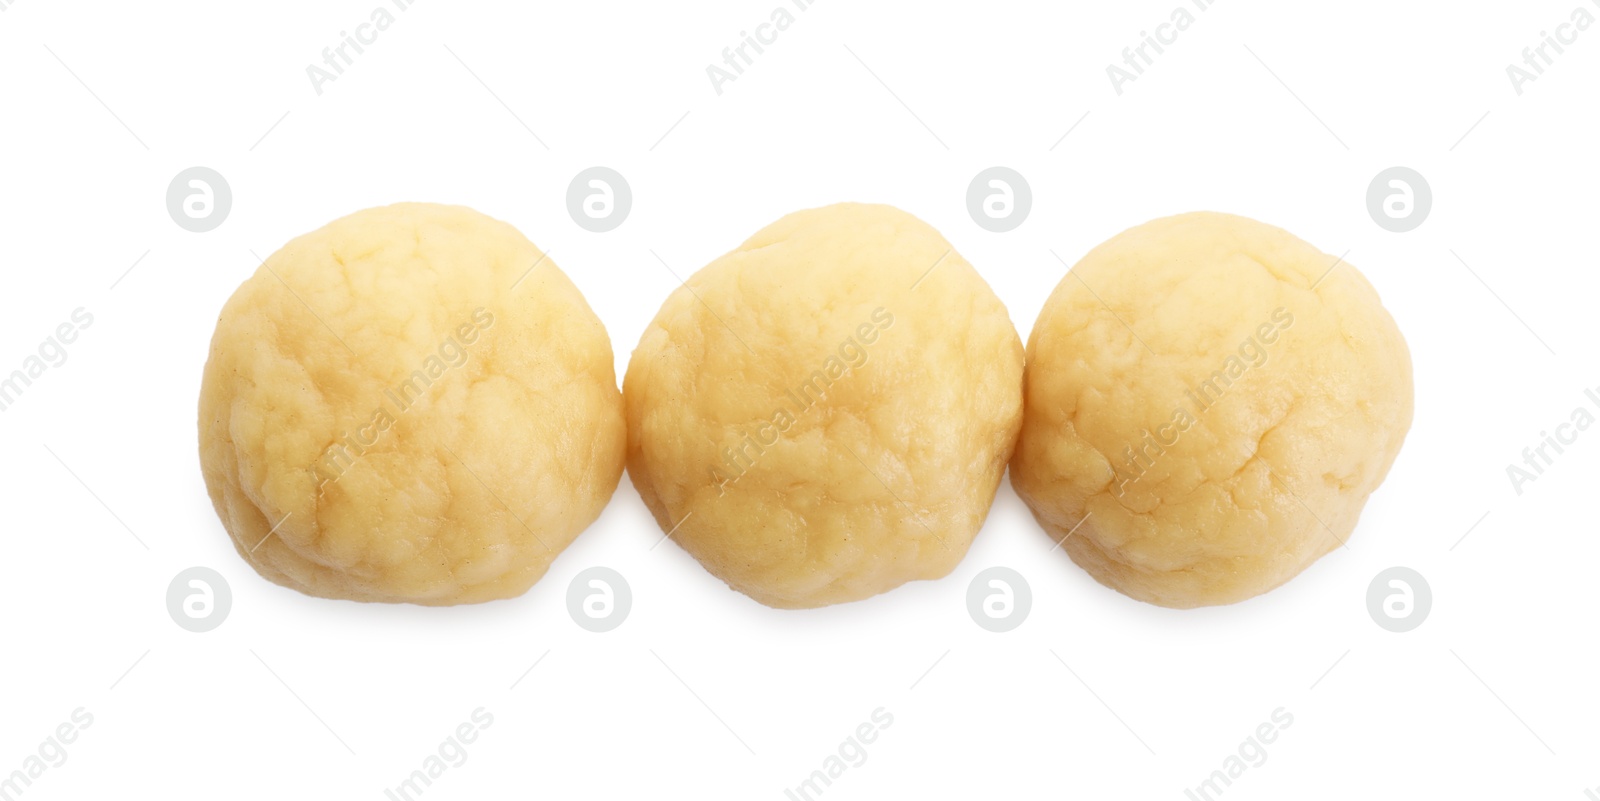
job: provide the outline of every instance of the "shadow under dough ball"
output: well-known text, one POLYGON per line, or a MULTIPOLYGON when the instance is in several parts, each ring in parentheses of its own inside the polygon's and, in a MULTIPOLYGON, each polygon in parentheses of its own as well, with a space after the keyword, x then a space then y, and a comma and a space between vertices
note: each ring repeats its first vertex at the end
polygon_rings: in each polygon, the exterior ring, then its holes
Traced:
POLYGON ((442 606, 519 596, 541 577, 557 554, 598 516, 621 478, 625 441, 621 401, 606 330, 568 278, 515 228, 463 207, 403 203, 359 212, 287 243, 235 292, 220 314, 203 378, 199 412, 200 453, 204 477, 215 508, 240 554, 264 577, 313 596, 442 606))
POLYGON ((1142 601, 1179 608, 1234 603, 1268 591, 1289 580, 1348 538, 1368 497, 1384 480, 1412 421, 1413 393, 1410 354, 1397 326, 1361 272, 1278 228, 1225 213, 1192 213, 1153 221, 1121 233, 1084 256, 1047 300, 1029 339, 1024 422, 1011 470, 1013 485, 1052 538, 1099 582, 1142 601))
POLYGON ((1012 450, 1021 417, 1022 346, 1004 307, 976 271, 933 228, 903 211, 880 205, 842 204, 789 214, 695 274, 667 299, 631 357, 624 385, 628 424, 630 476, 661 527, 714 575, 762 604, 782 608, 814 607, 867 598, 913 580, 943 577, 959 562, 982 525, 1012 450))

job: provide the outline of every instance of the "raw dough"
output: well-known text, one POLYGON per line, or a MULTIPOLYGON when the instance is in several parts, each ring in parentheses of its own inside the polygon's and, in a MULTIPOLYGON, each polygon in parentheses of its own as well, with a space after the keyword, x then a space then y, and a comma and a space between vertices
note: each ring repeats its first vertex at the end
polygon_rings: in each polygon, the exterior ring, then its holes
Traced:
POLYGON ((1410 425, 1413 407, 1411 363, 1405 341, 1372 287, 1358 271, 1276 227, 1225 214, 1195 213, 1156 220, 1120 234, 1085 256, 1049 297, 1029 338, 1025 422, 1012 466, 1012 484, 1053 539, 1100 582, 1140 600, 1173 608, 1225 604, 1250 598, 1284 583, 1349 536, 1368 497, 1384 480, 1410 425))
POLYGON ((567 277, 515 228, 462 207, 404 204, 358 212, 288 243, 239 288, 221 312, 203 377, 199 419, 201 461, 210 496, 239 553, 267 579, 319 597, 439 605, 478 602, 520 595, 542 576, 555 556, 598 516, 619 481, 626 439, 610 344, 602 324, 567 277))
POLYGON ((1004 307, 976 271, 932 227, 897 209, 876 205, 842 204, 790 214, 704 268, 668 298, 632 356, 624 386, 628 419, 630 476, 660 525, 717 577, 763 604, 781 608, 813 607, 866 598, 913 580, 943 577, 959 562, 985 519, 1021 423, 1022 346, 1004 307))

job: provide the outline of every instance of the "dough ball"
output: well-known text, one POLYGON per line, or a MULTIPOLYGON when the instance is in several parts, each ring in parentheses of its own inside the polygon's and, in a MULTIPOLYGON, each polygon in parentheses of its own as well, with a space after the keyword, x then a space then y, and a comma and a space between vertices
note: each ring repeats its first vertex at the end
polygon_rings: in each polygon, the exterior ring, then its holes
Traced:
POLYGON ((235 292, 220 315, 203 378, 199 412, 200 461, 213 503, 240 554, 265 578, 314 596, 434 605, 478 602, 520 595, 542 576, 555 556, 598 516, 620 479, 625 443, 621 403, 606 330, 568 278, 515 228, 465 208, 404 203, 359 212, 287 243, 235 292))
POLYGON ((1405 341, 1371 285, 1355 268, 1328 255, 1280 229, 1245 218, 1212 212, 1162 218, 1127 231, 1094 249, 1063 279, 1044 306, 1029 339, 1025 421, 1012 468, 1013 485, 1054 540, 1099 582, 1145 602, 1179 608, 1235 603, 1281 585, 1348 538, 1368 497, 1383 482, 1410 425, 1413 408, 1411 365, 1405 341))
POLYGON ((908 214, 883 205, 842 204, 790 214, 701 270, 668 298, 632 355, 624 385, 628 422, 630 476, 662 528, 718 578, 763 604, 780 608, 814 607, 866 598, 913 580, 943 577, 961 560, 986 516, 1013 447, 1021 416, 1022 346, 1005 309, 981 277, 936 230, 908 214))

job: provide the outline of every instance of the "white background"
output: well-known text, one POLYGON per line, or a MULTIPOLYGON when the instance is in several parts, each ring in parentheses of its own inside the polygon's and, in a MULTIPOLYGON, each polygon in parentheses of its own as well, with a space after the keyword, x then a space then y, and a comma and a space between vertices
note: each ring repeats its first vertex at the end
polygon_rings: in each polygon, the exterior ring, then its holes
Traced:
POLYGON ((85 3, 14 0, 0 20, 0 372, 11 372, 80 305, 95 322, 0 420, 5 526, 0 538, 0 775, 19 768, 78 706, 95 718, 25 798, 383 798, 482 705, 495 721, 424 798, 783 798, 881 706, 895 721, 823 798, 1183 798, 1280 706, 1295 720, 1225 798, 1579 798, 1599 785, 1594 496, 1600 433, 1587 433, 1519 497, 1505 471, 1599 386, 1594 238, 1600 26, 1585 33, 1518 97, 1505 68, 1586 0, 1485 4, 1221 0, 1118 96, 1104 70, 1180 4, 818 2, 718 97, 704 71, 780 2, 536 4, 418 1, 319 97, 304 71, 381 1, 85 3), (955 573, 855 604, 799 613, 769 610, 728 589, 662 536, 625 478, 604 515, 524 598, 439 610, 316 600, 264 582, 237 556, 211 508, 198 470, 195 399, 216 312, 257 261, 292 237, 360 208, 406 200, 467 204, 522 228, 575 280, 611 332, 619 377, 642 329, 677 282, 651 249, 683 277, 788 211, 844 200, 890 202, 937 226, 988 279, 1025 335, 1068 263, 1122 229, 1168 213, 1214 208, 1277 223, 1362 269, 1409 340, 1416 373, 1416 422, 1387 482, 1371 500, 1350 543, 1277 591, 1233 607, 1173 612, 1104 590, 1052 545, 1005 482, 986 526, 955 573), (631 218, 610 234, 587 233, 566 214, 570 178, 595 163, 619 169, 636 195, 631 218), (1010 234, 983 231, 965 212, 967 182, 996 163, 1021 171, 1035 192, 1031 217, 1010 234), (584 632, 567 615, 567 582, 594 564, 618 569, 634 589, 632 617, 610 634, 584 632), (193 164, 220 170, 235 194, 230 218, 210 234, 180 230, 164 207, 168 181, 193 164), (1033 586, 1032 615, 1010 634, 980 630, 964 608, 971 577, 994 564, 1018 569, 1033 586), (1368 582, 1393 564, 1420 570, 1435 594, 1431 617, 1406 635, 1379 629, 1364 607, 1368 582), (1420 170, 1435 192, 1431 217, 1406 235, 1379 229, 1363 199, 1374 174, 1396 164, 1420 170), (233 613, 215 632, 190 634, 167 617, 167 583, 195 564, 220 570, 233 589, 233 613))

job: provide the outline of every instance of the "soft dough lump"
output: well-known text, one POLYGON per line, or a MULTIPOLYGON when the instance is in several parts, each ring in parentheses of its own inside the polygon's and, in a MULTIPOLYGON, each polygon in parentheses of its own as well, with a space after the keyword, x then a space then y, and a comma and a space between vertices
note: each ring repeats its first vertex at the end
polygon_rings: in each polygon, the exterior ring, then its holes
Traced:
POLYGON ((1094 249, 1062 280, 1044 306, 1028 341, 1024 425, 1011 468, 1014 487, 1052 538, 1098 581, 1134 598, 1163 606, 1184 608, 1239 602, 1277 587, 1347 540, 1368 497, 1383 481, 1411 424, 1413 409, 1412 369, 1406 342, 1373 288, 1358 270, 1276 227, 1233 215, 1195 213, 1161 219, 1128 230, 1094 249))
POLYGON ((1022 346, 1005 308, 980 276, 936 230, 910 215, 885 205, 841 204, 787 215, 698 272, 669 297, 633 352, 624 383, 630 476, 662 529, 722 581, 759 602, 777 608, 815 607, 867 598, 914 580, 943 577, 960 561, 984 521, 1011 452, 1021 419, 1022 346))
POLYGON ((204 372, 199 408, 200 461, 213 504, 241 556, 265 578, 317 597, 436 605, 479 602, 521 595, 541 577, 557 554, 597 517, 619 482, 626 441, 607 332, 570 280, 515 228, 466 208, 404 203, 358 212, 294 240, 267 259, 227 302, 220 315, 204 372))

